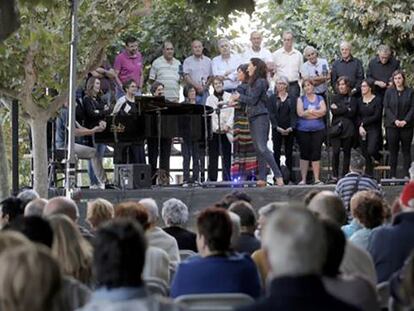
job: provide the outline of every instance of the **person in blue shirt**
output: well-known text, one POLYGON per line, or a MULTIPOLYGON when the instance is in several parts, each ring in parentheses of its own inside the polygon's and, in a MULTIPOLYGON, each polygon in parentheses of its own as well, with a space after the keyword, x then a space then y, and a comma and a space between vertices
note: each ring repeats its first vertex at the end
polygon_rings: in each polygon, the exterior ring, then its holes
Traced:
POLYGON ((230 248, 230 244, 232 232, 232 224, 228 212, 221 208, 212 207, 206 209, 199 214, 197 221, 197 245, 200 256, 195 256, 183 262, 179 265, 171 286, 171 297, 176 297, 189 294, 228 293, 243 293, 255 298, 259 297, 261 290, 257 268, 249 255, 231 252, 230 248))

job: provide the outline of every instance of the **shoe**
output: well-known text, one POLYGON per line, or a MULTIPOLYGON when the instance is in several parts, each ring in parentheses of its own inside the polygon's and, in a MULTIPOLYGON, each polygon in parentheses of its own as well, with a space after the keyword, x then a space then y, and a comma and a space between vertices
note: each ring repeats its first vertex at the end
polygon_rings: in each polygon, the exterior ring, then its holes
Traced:
POLYGON ((267 182, 263 180, 257 180, 256 185, 258 187, 265 187, 267 186, 267 182))
POLYGON ((90 189, 95 190, 104 190, 105 188, 105 184, 103 183, 99 183, 97 184, 92 185, 91 184, 90 189))
POLYGON ((280 178, 276 178, 276 185, 279 186, 284 186, 284 182, 282 177, 278 177, 280 178))
POLYGON ((303 181, 303 180, 299 182, 298 185, 306 185, 306 181, 303 181))
POLYGON ((324 185, 324 183, 323 182, 319 180, 315 180, 313 184, 314 185, 324 185))

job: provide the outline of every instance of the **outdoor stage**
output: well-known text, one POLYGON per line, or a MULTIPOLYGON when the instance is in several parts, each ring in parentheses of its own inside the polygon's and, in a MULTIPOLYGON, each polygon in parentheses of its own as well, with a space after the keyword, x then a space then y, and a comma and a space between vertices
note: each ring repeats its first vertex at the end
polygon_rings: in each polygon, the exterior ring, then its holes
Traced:
MULTIPOLYGON (((174 186, 166 187, 157 187, 124 191, 111 189, 103 190, 99 190, 81 189, 75 192, 74 199, 78 202, 80 209, 80 217, 83 221, 86 211, 86 203, 91 200, 98 198, 104 198, 115 204, 128 199, 137 200, 144 198, 151 197, 155 199, 159 205, 161 213, 162 203, 166 200, 173 197, 181 200, 187 204, 191 215, 213 204, 218 201, 227 194, 234 190, 243 191, 252 197, 253 204, 256 209, 271 202, 282 201, 302 201, 307 192, 313 189, 329 190, 333 191, 336 185, 306 186, 301 186, 295 185, 279 187, 271 186, 263 188, 251 187, 224 187, 210 188, 194 187, 186 188, 174 186)), ((385 186, 383 189, 386 199, 390 204, 398 194, 402 191, 402 186, 385 186)), ((50 196, 63 195, 63 191, 59 190, 55 191, 51 190, 50 196)), ((190 221, 195 219, 190 216, 190 221)))

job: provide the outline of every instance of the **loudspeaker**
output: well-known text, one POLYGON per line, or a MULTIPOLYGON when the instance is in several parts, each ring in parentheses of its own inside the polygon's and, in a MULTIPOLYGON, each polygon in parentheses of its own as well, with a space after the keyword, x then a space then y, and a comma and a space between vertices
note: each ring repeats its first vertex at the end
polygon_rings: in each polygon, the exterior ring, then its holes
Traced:
POLYGON ((150 188, 152 184, 151 179, 151 169, 150 165, 144 164, 117 164, 114 168, 114 184, 124 190, 129 189, 150 188))

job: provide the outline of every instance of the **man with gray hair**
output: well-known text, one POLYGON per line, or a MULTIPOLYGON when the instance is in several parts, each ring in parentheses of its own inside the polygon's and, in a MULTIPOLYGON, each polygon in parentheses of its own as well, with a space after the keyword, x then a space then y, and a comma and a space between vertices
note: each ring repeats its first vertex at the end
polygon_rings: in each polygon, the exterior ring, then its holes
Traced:
POLYGON ((16 196, 22 201, 22 206, 24 207, 30 202, 33 200, 40 198, 39 194, 33 189, 26 189, 22 191, 16 196))
POLYGON ((324 230, 321 223, 312 213, 301 206, 288 206, 277 210, 272 216, 264 230, 263 244, 271 271, 270 275, 272 279, 270 290, 270 295, 247 307, 243 307, 237 310, 271 310, 275 311, 284 310, 357 310, 357 309, 338 300, 326 292, 320 277, 326 254, 326 243, 324 230))
POLYGON ((171 198, 163 203, 162 212, 161 212, 163 221, 167 227, 163 228, 163 230, 176 239, 178 246, 179 250, 191 250, 197 252, 196 238, 196 234, 186 229, 185 226, 188 221, 189 213, 187 205, 183 202, 175 198, 171 198))
POLYGON ((362 63, 359 59, 352 56, 352 47, 350 43, 346 41, 342 41, 340 44, 341 57, 336 60, 335 61, 332 66, 332 71, 331 80, 333 88, 336 90, 336 84, 339 77, 344 76, 348 77, 350 82, 351 92, 357 96, 360 96, 360 88, 362 81, 364 78, 364 72, 362 63))
POLYGON ((326 94, 328 86, 328 82, 330 78, 330 72, 328 63, 326 59, 320 58, 317 50, 312 46, 308 46, 304 49, 303 53, 307 61, 301 67, 300 71, 302 79, 310 79, 314 83, 315 89, 315 93, 321 96, 326 100, 326 94))
POLYGON ((24 211, 24 215, 25 217, 32 216, 38 216, 42 217, 43 216, 43 212, 45 207, 48 202, 46 199, 41 198, 37 198, 29 202, 25 207, 24 211))
POLYGON ((149 216, 149 227, 146 232, 146 235, 148 240, 149 246, 157 247, 163 249, 168 255, 170 259, 170 264, 174 270, 180 261, 179 251, 177 242, 174 237, 173 237, 164 231, 158 226, 158 222, 159 216, 158 206, 155 200, 151 198, 140 199, 139 203, 145 207, 148 212, 149 216))
POLYGON ((369 61, 367 72, 367 78, 373 79, 375 87, 374 89, 375 95, 383 98, 386 90, 392 85, 391 77, 394 71, 400 69, 400 63, 392 54, 390 47, 386 45, 380 45, 377 51, 377 55, 369 61))

